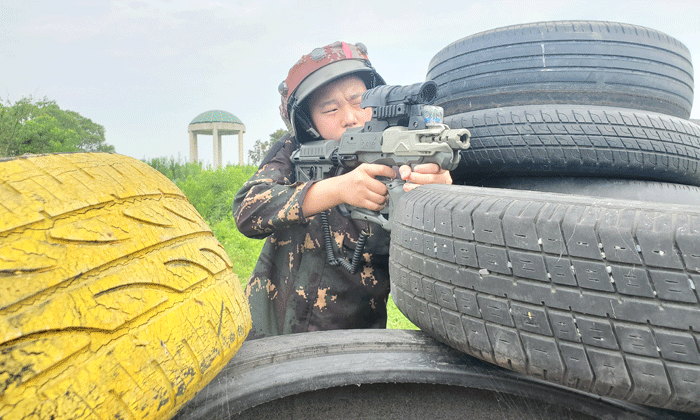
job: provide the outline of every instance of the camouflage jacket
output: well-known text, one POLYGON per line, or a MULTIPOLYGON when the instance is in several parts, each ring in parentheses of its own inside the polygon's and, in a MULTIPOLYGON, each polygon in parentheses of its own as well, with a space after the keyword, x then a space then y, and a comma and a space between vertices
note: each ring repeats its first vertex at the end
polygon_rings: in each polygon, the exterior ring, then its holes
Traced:
POLYGON ((295 148, 294 139, 286 135, 274 146, 259 169, 243 186, 235 197, 233 211, 238 228, 246 237, 267 238, 246 289, 253 319, 251 338, 308 331, 359 328, 386 328, 386 303, 389 292, 388 262, 389 234, 377 225, 346 218, 337 208, 331 209, 328 218, 335 257, 350 259, 362 229, 370 233, 363 257, 364 264, 357 274, 351 274, 341 266, 332 266, 328 263, 320 214, 306 218, 302 211, 302 203, 312 182, 296 182, 294 170, 290 157, 295 148))

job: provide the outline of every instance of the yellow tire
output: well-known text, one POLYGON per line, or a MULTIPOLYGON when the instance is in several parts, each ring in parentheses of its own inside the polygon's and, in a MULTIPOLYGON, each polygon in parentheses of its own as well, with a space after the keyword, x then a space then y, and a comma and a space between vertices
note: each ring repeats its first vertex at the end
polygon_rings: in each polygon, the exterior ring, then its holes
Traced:
POLYGON ((0 162, 0 419, 167 419, 218 373, 240 347, 250 328, 251 318, 239 281, 231 269, 231 262, 205 221, 171 181, 140 161, 120 155, 96 153, 78 153, 21 157, 0 162))

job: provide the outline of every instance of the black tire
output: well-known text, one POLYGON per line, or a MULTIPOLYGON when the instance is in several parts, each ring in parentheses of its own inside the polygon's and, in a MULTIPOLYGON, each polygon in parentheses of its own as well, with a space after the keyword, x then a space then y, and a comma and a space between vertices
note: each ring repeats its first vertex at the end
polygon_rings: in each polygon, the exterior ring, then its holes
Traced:
POLYGON ((626 109, 575 105, 529 105, 477 111, 446 117, 445 122, 453 128, 468 128, 471 134, 470 148, 461 152, 462 160, 452 176, 458 184, 463 177, 492 175, 503 176, 591 176, 642 179, 700 185, 700 127, 686 120, 674 117, 626 109))
POLYGON ((640 180, 600 178, 588 177, 473 177, 461 180, 463 185, 493 188, 551 192, 563 194, 574 194, 595 197, 602 197, 629 200, 700 206, 700 187, 671 183, 640 180))
POLYGON ((528 375, 581 390, 636 403, 700 414, 700 354, 698 350, 700 315, 696 285, 700 285, 700 210, 696 207, 547 193, 459 186, 428 185, 404 195, 399 202, 392 231, 390 265, 392 291, 397 307, 416 325, 433 336, 473 356, 528 375))
POLYGON ((685 118, 689 117, 693 99, 693 67, 689 51, 681 42, 656 30, 622 23, 587 21, 557 21, 509 26, 475 34, 454 42, 436 54, 430 63, 426 79, 436 81, 440 90, 435 104, 443 106, 447 115, 482 109, 531 104, 579 104, 634 108, 685 118))
POLYGON ((346 330, 297 334, 265 338, 246 342, 220 374, 178 413, 175 419, 367 419, 450 419, 459 418, 482 419, 528 419, 532 418, 563 419, 675 419, 684 417, 679 413, 668 412, 596 397, 522 376, 484 363, 439 343, 419 331, 385 330, 346 330))

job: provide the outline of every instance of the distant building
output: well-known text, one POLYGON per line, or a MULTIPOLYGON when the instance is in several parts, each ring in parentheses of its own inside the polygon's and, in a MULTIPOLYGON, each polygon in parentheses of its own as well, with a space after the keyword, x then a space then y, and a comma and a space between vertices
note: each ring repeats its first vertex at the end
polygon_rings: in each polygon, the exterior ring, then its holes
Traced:
POLYGON ((191 121, 188 127, 190 138, 190 156, 189 161, 195 163, 198 161, 198 151, 197 134, 213 135, 213 167, 216 169, 222 167, 222 146, 221 137, 224 135, 238 135, 239 160, 238 165, 244 165, 243 140, 243 134, 245 131, 245 125, 234 115, 228 112, 220 110, 211 110, 200 114, 191 121))

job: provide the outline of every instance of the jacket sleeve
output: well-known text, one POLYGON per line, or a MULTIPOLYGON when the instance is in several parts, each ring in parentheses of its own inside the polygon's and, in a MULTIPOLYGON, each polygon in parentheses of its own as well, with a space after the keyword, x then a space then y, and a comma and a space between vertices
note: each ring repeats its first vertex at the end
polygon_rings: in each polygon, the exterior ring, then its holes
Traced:
POLYGON ((296 182, 293 165, 290 158, 295 146, 291 139, 288 135, 278 141, 254 175, 247 181, 236 195, 233 204, 233 213, 239 231, 247 237, 256 238, 263 238, 278 230, 307 222, 302 212, 302 204, 306 194, 312 182, 296 182))

